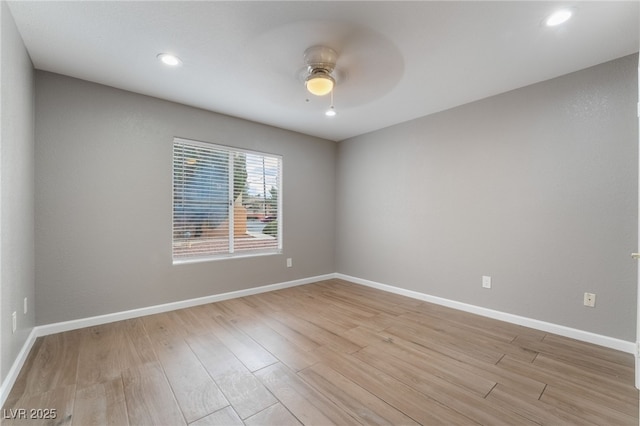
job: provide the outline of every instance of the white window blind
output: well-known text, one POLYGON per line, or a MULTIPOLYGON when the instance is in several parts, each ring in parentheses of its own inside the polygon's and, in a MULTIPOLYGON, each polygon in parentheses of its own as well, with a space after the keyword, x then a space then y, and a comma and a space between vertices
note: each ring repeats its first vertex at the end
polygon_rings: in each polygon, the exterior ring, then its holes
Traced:
POLYGON ((281 205, 282 201, 281 182, 282 158, 276 155, 255 152, 206 143, 175 138, 173 148, 173 229, 172 250, 174 263, 238 256, 278 253, 282 250, 282 235, 281 205))

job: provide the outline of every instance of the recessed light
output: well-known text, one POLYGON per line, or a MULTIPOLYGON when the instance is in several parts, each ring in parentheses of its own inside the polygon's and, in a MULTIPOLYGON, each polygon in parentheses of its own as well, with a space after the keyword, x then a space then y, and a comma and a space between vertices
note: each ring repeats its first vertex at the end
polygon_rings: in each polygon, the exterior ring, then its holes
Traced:
POLYGON ((546 26, 556 26, 561 24, 569 20, 573 16, 573 11, 569 9, 561 9, 549 15, 545 21, 546 26))
POLYGON ((332 105, 325 113, 325 115, 329 117, 333 117, 337 114, 334 107, 332 105))
POLYGON ((166 53, 161 53, 157 55, 157 58, 165 64, 171 66, 178 66, 182 64, 182 61, 177 57, 173 55, 166 53))

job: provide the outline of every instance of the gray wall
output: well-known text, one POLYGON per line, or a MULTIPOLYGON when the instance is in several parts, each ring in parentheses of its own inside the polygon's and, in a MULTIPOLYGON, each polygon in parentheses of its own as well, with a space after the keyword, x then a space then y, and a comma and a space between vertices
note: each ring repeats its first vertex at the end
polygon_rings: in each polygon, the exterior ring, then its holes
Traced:
POLYGON ((636 288, 636 263, 628 255, 637 248, 638 194, 637 55, 633 55, 548 81, 341 142, 338 149, 337 232, 336 267, 340 273, 492 309, 635 342, 636 288), (583 292, 597 293, 596 309, 583 307, 583 292), (493 289, 481 288, 481 275, 493 276, 493 289))
POLYGON ((335 143, 47 72, 36 71, 36 264, 37 324, 46 324, 205 296, 335 272, 334 251, 335 211, 335 143), (172 142, 174 136, 188 138, 283 155, 284 253, 279 255, 188 264, 173 266, 171 256, 172 184, 172 142), (293 257, 293 268, 286 268, 286 257, 293 257))
POLYGON ((0 327, 0 378, 3 382, 7 374, 34 325, 34 177, 34 90, 32 64, 5 1, 0 3, 1 39, 0 92, 1 96, 0 119, 1 130, 0 143, 0 327), (14 310, 17 314, 17 331, 13 335, 11 315, 14 310), (27 296, 30 306, 27 314, 23 314, 23 300, 27 296))

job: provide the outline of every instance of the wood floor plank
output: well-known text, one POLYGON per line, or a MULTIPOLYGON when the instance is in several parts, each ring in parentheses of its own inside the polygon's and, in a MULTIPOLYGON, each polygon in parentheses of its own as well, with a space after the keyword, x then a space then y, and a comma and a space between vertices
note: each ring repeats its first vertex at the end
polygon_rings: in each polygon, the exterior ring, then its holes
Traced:
POLYGON ((332 300, 339 306, 345 306, 349 309, 357 312, 368 313, 370 317, 381 312, 394 316, 405 314, 409 312, 408 309, 393 303, 389 302, 387 298, 368 298, 359 296, 348 291, 332 289, 330 286, 327 291, 326 289, 323 294, 328 298, 332 300))
POLYGON ((586 426, 591 425, 596 425, 596 423, 592 423, 589 419, 581 418, 538 399, 530 398, 512 389, 506 389, 502 385, 498 384, 486 398, 493 403, 504 410, 510 410, 534 422, 541 424, 555 425, 564 424, 582 425, 586 426))
POLYGON ((484 331, 490 330, 495 333, 502 333, 508 336, 518 336, 522 335, 541 340, 546 336, 546 332, 515 324, 494 319, 436 304, 424 302, 421 312, 438 317, 450 322, 455 322, 484 331))
POLYGON ((197 306, 187 309, 183 309, 146 316, 141 319, 145 329, 150 338, 169 338, 176 337, 185 338, 191 335, 209 333, 208 317, 201 312, 207 312, 211 304, 197 306))
MULTIPOLYGON (((336 309, 346 314, 356 318, 366 318, 374 316, 381 312, 369 306, 338 295, 331 291, 322 291, 319 297, 324 303, 328 303, 336 309)), ((383 311, 393 316, 394 312, 383 311)), ((405 313, 402 310, 401 313, 405 313)))
POLYGON ((429 377, 436 377, 475 394, 483 398, 490 392, 497 382, 482 377, 474 374, 468 370, 460 367, 455 363, 436 353, 428 353, 428 351, 417 351, 408 344, 404 345, 397 341, 391 341, 369 346, 363 349, 358 353, 365 353, 370 355, 383 354, 387 357, 395 357, 409 363, 423 374, 429 377))
POLYGON ((317 362, 317 358, 310 352, 305 351, 271 328, 263 323, 259 322, 242 320, 237 322, 238 326, 263 347, 269 351, 284 364, 296 371, 301 370, 317 362))
MULTIPOLYGON (((426 362, 431 364, 429 368, 440 369, 459 376, 479 377, 487 381, 487 386, 499 383, 506 387, 516 389, 521 393, 537 399, 545 388, 545 382, 534 380, 528 377, 516 374, 498 367, 491 363, 484 362, 462 353, 455 352, 453 358, 450 352, 444 351, 437 345, 430 345, 433 347, 426 347, 421 344, 394 337, 387 336, 386 338, 369 346, 381 344, 386 348, 389 342, 395 343, 399 348, 413 354, 421 362, 426 362)), ((480 395, 487 388, 480 388, 480 395)), ((384 336, 385 331, 377 334, 384 336)))
POLYGON ((580 394, 574 393, 575 394, 567 393, 555 388, 553 385, 548 385, 540 399, 540 400, 563 410, 569 412, 586 421, 590 421, 601 425, 605 425, 609 424, 634 426, 638 424, 638 417, 627 415, 602 404, 582 398, 580 394))
POLYGON ((380 290, 366 286, 355 284, 351 282, 336 278, 323 282, 322 289, 331 289, 335 291, 340 295, 347 294, 358 299, 370 300, 379 303, 383 303, 406 309, 416 309, 422 305, 423 301, 398 294, 387 292, 381 293, 380 290), (385 297, 378 297, 383 293, 385 297))
POLYGON ((298 373, 308 383, 329 398, 335 404, 365 424, 392 424, 415 425, 419 424, 406 415, 392 407, 385 402, 354 383, 327 366, 321 363, 312 366, 298 373))
POLYGON ((306 304, 299 306, 302 308, 308 313, 307 317, 310 322, 331 332, 339 334, 359 325, 364 321, 360 320, 355 320, 350 316, 339 310, 340 309, 330 305, 321 305, 315 303, 311 304, 306 304))
MULTIPOLYGON (((359 298, 374 299, 379 299, 380 294, 381 294, 379 290, 356 284, 340 279, 332 279, 323 283, 323 287, 333 288, 339 292, 347 292, 352 294, 359 298)), ((424 303, 422 300, 416 299, 401 295, 387 292, 388 293, 384 293, 384 300, 389 303, 400 306, 406 309, 419 310, 424 303)))
POLYGON ((126 337, 126 350, 121 355, 124 359, 124 365, 128 367, 138 366, 153 362, 157 362, 157 358, 150 338, 145 329, 143 321, 139 318, 123 321, 122 323, 126 337))
POLYGON ((414 324, 405 324, 392 326, 384 330, 384 333, 428 347, 436 346, 447 349, 448 351, 457 352, 468 355, 487 363, 496 364, 505 354, 494 349, 471 343, 435 330, 424 327, 420 327, 414 324))
POLYGON ((380 354, 370 354, 363 351, 357 351, 353 356, 373 366, 444 405, 468 417, 481 424, 502 425, 523 425, 527 424, 534 425, 535 423, 517 414, 504 411, 493 406, 481 397, 435 376, 426 375, 412 364, 392 356, 380 356, 380 354))
POLYGON ((75 408, 73 412, 73 426, 88 426, 92 425, 99 426, 103 425, 120 426, 124 426, 129 425, 122 379, 118 378, 111 381, 98 383, 76 391, 75 402, 75 408))
POLYGON ((188 426, 244 426, 244 423, 230 405, 228 406, 192 423, 188 426))
POLYGON ((261 313, 253 307, 252 307, 250 303, 246 301, 246 298, 238 298, 236 299, 229 299, 212 305, 211 308, 217 311, 216 315, 221 315, 231 321, 242 318, 245 318, 257 320, 261 313))
POLYGON ((338 353, 324 346, 317 351, 324 364, 332 366, 331 368, 411 418, 421 424, 475 425, 473 420, 445 406, 370 365, 361 361, 350 354, 338 353))
POLYGON ((126 399, 129 422, 135 425, 157 425, 164 424, 178 426, 187 424, 164 374, 161 367, 154 362, 143 366, 132 367, 126 370, 122 374, 123 388, 126 399))
POLYGON ((425 314, 410 313, 402 316, 396 319, 397 322, 408 320, 417 324, 420 329, 425 327, 472 344, 478 345, 484 348, 492 349, 499 353, 511 355, 529 362, 533 361, 538 352, 521 345, 517 345, 511 344, 513 340, 518 337, 512 334, 504 335, 497 333, 492 333, 493 329, 485 329, 479 330, 470 325, 444 320, 441 318, 425 314))
POLYGON ((213 304, 206 304, 184 309, 180 309, 175 311, 167 312, 170 314, 170 318, 180 325, 183 336, 187 336, 201 334, 205 334, 209 332, 209 323, 206 317, 204 317, 200 314, 201 310, 207 310, 213 304))
POLYGON ((28 365, 28 369, 23 370, 26 374, 18 382, 24 381, 23 395, 31 395, 46 392, 53 389, 75 384, 78 364, 78 344, 83 333, 75 332, 53 334, 42 337, 34 352, 34 356, 28 365))
POLYGON ((250 426, 274 425, 283 426, 300 426, 301 424, 282 404, 278 403, 271 406, 245 420, 245 425, 250 426))
POLYGON ((545 343, 551 345, 558 350, 569 351, 572 353, 585 353, 595 358, 606 360, 613 363, 633 368, 635 364, 634 356, 631 354, 613 350, 600 346, 586 342, 582 342, 577 340, 552 334, 548 334, 541 340, 545 343))
POLYGON ((494 333, 492 329, 488 328, 481 330, 476 329, 473 325, 465 325, 456 321, 442 320, 437 317, 426 314, 410 314, 402 317, 402 319, 396 319, 396 322, 407 319, 417 324, 417 330, 423 330, 426 328, 462 341, 476 348, 480 347, 486 350, 491 350, 497 353, 508 354, 531 363, 535 358, 537 352, 521 346, 512 344, 512 341, 517 337, 511 333, 507 335, 502 335, 502 333, 494 333))
POLYGON ((79 347, 77 382, 80 388, 87 387, 97 383, 109 381, 120 378, 122 373, 127 367, 122 358, 122 353, 126 351, 126 334, 124 334, 122 325, 118 323, 112 323, 84 329, 83 328, 84 335, 79 347))
POLYGON ((261 383, 233 354, 229 349, 212 334, 188 337, 187 342, 200 361, 241 418, 245 419, 276 403, 276 399, 261 383))
POLYGON ((157 340, 154 345, 165 374, 187 423, 192 422, 229 405, 229 403, 222 392, 200 362, 187 343, 182 339, 176 338, 168 340, 157 340))
POLYGON ((374 344, 378 343, 384 339, 378 332, 365 326, 358 326, 345 331, 339 335, 344 338, 357 345, 361 348, 374 344))
POLYGON ((212 333, 246 366, 249 371, 255 371, 279 361, 268 351, 233 324, 220 316, 219 316, 212 319, 212 322, 209 328, 212 333))
POLYGON ((574 393, 582 395, 583 398, 588 399, 597 403, 604 403, 608 406, 622 412, 632 416, 638 413, 638 390, 630 387, 616 390, 611 390, 605 387, 593 386, 586 382, 579 376, 574 376, 556 371, 548 371, 538 366, 505 356, 498 364, 497 367, 507 370, 524 377, 530 377, 562 390, 567 393, 574 393))
POLYGON ((148 335, 153 339, 185 338, 185 334, 182 328, 170 315, 171 314, 167 312, 146 316, 141 319, 148 335))
POLYGON ((390 325, 389 318, 396 318, 394 316, 379 312, 372 315, 373 312, 358 313, 335 305, 332 300, 326 298, 320 293, 307 292, 303 299, 296 295, 293 298, 298 309, 303 309, 307 314, 305 317, 308 321, 324 329, 336 334, 340 334, 352 328, 363 325, 380 331, 390 325))
POLYGON ((105 381, 110 381, 119 377, 124 370, 134 367, 157 361, 151 342, 146 332, 141 319, 131 319, 102 325, 81 330, 84 335, 79 345, 77 384, 81 388, 105 381))
POLYGON ((295 320, 290 323, 274 319, 279 313, 270 313, 264 315, 262 319, 263 323, 264 324, 284 338, 295 345, 300 349, 305 352, 311 351, 321 345, 312 335, 309 335, 300 330, 300 325, 296 326, 296 322, 300 322, 294 315, 289 317, 295 320))
POLYGON ((614 377, 607 375, 600 374, 584 369, 580 364, 580 359, 575 363, 559 360, 550 356, 541 353, 535 359, 534 364, 544 370, 553 372, 559 375, 574 377, 584 383, 592 385, 601 389, 606 389, 613 393, 623 393, 634 386, 634 382, 630 376, 614 377))
POLYGON ((280 311, 286 308, 287 304, 287 297, 282 295, 281 290, 271 291, 273 292, 262 293, 258 295, 248 296, 244 298, 245 302, 256 308, 258 310, 263 313, 276 312, 280 311))
POLYGON ((359 425, 360 423, 324 396, 298 377, 295 373, 282 364, 278 363, 265 368, 255 373, 262 382, 274 395, 284 405, 305 425, 359 425))
POLYGON ((562 362, 568 362, 592 373, 611 376, 615 378, 626 377, 632 377, 634 373, 634 366, 625 365, 599 357, 593 355, 593 352, 584 348, 581 350, 563 348, 543 341, 532 340, 523 336, 519 336, 514 340, 513 344, 545 355, 562 362))
POLYGON ((312 350, 320 346, 328 346, 342 352, 350 353, 360 349, 360 347, 334 333, 304 319, 306 315, 305 311, 296 309, 288 312, 277 312, 268 314, 269 317, 273 318, 278 322, 283 325, 294 330, 298 333, 306 336, 313 341, 316 345, 310 348, 312 350))

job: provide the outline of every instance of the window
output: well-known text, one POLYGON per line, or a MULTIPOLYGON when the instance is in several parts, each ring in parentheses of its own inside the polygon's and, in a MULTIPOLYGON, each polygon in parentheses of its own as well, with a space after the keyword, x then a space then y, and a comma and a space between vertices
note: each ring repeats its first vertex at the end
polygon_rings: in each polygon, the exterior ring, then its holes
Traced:
POLYGON ((282 160, 281 156, 248 151, 212 144, 175 138, 173 148, 173 227, 172 250, 174 263, 228 257, 275 253, 280 253, 282 248, 281 181, 282 160))

